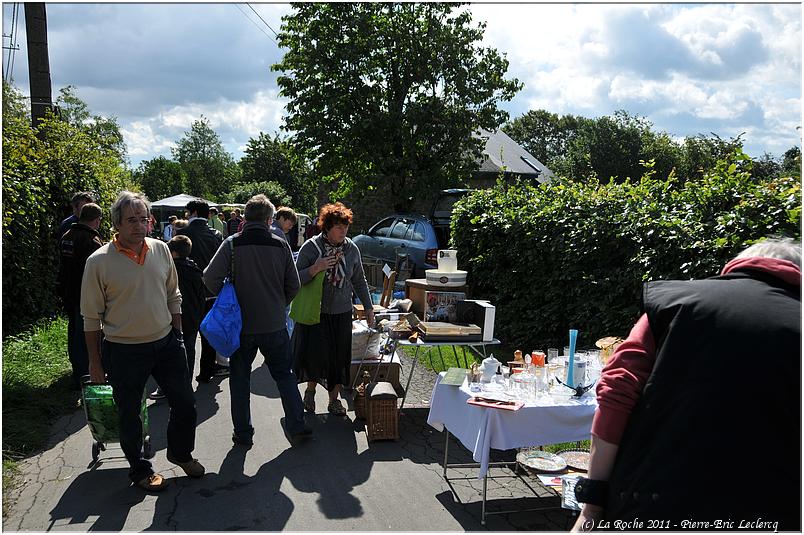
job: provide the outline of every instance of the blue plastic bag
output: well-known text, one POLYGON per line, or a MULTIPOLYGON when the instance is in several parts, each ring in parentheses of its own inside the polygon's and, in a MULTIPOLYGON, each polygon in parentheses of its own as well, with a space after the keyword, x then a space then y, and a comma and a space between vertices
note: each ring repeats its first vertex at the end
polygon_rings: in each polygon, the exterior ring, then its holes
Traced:
POLYGON ((241 310, 235 292, 234 286, 227 278, 215 302, 201 324, 200 329, 214 349, 223 356, 229 357, 239 348, 242 323, 241 310))
POLYGON ((242 317, 233 282, 234 276, 234 248, 233 239, 228 239, 230 250, 230 277, 224 278, 224 284, 215 302, 200 325, 200 330, 215 350, 223 356, 228 358, 240 347, 240 336, 242 328, 242 317))

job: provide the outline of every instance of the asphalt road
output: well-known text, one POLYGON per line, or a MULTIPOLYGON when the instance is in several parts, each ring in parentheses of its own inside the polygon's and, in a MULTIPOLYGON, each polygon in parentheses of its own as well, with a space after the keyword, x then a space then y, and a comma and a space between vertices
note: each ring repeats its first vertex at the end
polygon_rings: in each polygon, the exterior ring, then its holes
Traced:
MULTIPOLYGON (((90 467, 92 439, 81 409, 57 421, 46 450, 21 462, 23 481, 16 490, 8 517, 3 519, 4 531, 236 531, 459 531, 566 530, 572 523, 567 511, 519 512, 535 503, 556 503, 549 498, 537 500, 518 479, 489 479, 490 510, 513 510, 510 514, 488 516, 486 527, 480 524, 480 492, 483 486, 473 469, 451 471, 449 483, 442 475, 444 435, 426 425, 428 399, 435 375, 418 367, 400 421, 400 440, 367 442, 365 431, 351 410, 345 419, 326 414, 326 392, 318 388, 316 415, 306 415, 308 425, 314 429, 314 439, 292 446, 281 429, 282 410, 276 386, 258 354, 252 376, 252 416, 256 430, 253 448, 232 445, 227 377, 196 386, 198 421, 195 456, 206 466, 206 476, 194 481, 165 459, 165 428, 169 410, 166 401, 149 402, 154 469, 170 479, 168 489, 151 495, 128 483, 127 465, 116 443, 100 454, 100 463, 90 467)), ((452 438, 449 462, 472 462, 470 453, 452 438)), ((515 452, 495 452, 495 459, 512 459, 515 452)))

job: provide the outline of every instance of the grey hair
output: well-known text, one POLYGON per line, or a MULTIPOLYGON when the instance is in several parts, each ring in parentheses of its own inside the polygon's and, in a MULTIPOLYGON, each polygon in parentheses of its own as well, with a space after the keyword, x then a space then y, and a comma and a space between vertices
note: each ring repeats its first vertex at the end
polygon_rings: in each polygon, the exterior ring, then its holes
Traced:
POLYGON ((801 267, 801 243, 791 238, 768 238, 750 246, 736 256, 736 258, 757 257, 762 257, 775 258, 790 261, 801 267))
POLYGON ((111 216, 114 227, 118 228, 122 225, 123 209, 136 202, 139 202, 144 204, 146 208, 146 214, 149 218, 151 214, 151 205, 149 199, 143 194, 124 190, 119 193, 117 198, 114 202, 111 208, 111 216))
POLYGON ((275 207, 267 197, 263 194, 257 194, 249 199, 245 206, 244 213, 244 217, 247 222, 265 222, 273 218, 275 211, 275 207))

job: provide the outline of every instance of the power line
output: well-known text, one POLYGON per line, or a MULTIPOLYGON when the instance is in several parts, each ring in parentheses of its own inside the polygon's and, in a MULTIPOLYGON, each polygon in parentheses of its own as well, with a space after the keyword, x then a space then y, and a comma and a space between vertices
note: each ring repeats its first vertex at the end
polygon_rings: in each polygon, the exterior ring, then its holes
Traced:
POLYGON ((234 6, 253 24, 263 33, 270 39, 278 45, 275 39, 268 34, 261 26, 250 17, 248 15, 239 5, 235 3, 234 6))
POLYGON ((14 8, 13 27, 12 34, 13 36, 10 43, 11 48, 10 52, 11 56, 11 62, 10 71, 9 75, 8 80, 13 80, 13 74, 16 52, 19 48, 16 40, 18 39, 17 27, 19 20, 18 12, 19 10, 19 3, 15 3, 14 8))
POLYGON ((245 3, 257 16, 274 34, 278 39, 278 35, 277 33, 260 15, 249 3, 245 3))
POLYGON ((9 45, 8 47, 3 47, 9 49, 6 65, 5 79, 10 81, 10 78, 13 74, 13 59, 15 56, 15 50, 16 50, 14 38, 15 38, 18 16, 18 3, 14 3, 12 7, 12 19, 10 24, 9 45))

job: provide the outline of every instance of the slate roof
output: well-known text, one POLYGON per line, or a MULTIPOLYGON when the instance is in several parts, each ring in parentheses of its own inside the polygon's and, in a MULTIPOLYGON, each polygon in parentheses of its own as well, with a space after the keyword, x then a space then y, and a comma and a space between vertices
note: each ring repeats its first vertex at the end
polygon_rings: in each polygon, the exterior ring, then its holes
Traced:
POLYGON ((552 181, 554 173, 501 130, 494 133, 481 129, 479 136, 486 141, 483 153, 483 161, 477 173, 484 174, 498 174, 503 170, 507 173, 518 174, 525 178, 533 178, 541 182, 552 181))

